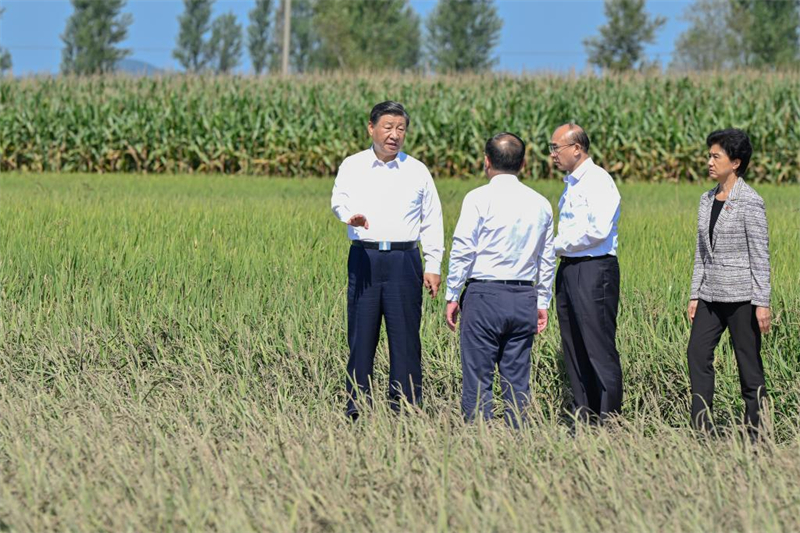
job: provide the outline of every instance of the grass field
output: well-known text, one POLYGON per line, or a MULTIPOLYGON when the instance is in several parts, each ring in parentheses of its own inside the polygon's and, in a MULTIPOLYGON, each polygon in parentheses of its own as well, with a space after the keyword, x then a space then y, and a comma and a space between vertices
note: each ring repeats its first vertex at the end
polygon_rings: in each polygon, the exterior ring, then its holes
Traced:
MULTIPOLYGON (((622 290, 618 341, 626 384, 623 421, 607 429, 580 428, 573 438, 560 417, 565 397, 556 320, 533 346, 533 424, 517 433, 500 424, 464 425, 459 414, 460 370, 457 340, 444 325, 442 300, 425 302, 422 330, 426 401, 421 411, 396 417, 381 403, 355 426, 344 422, 346 233, 328 210, 331 181, 215 177, 0 175, 0 530, 23 531, 728 531, 800 531, 800 379, 800 188, 758 186, 767 204, 773 262, 774 331, 765 338, 763 354, 770 397, 767 437, 756 452, 732 431, 713 441, 698 440, 688 429, 687 321, 685 317, 699 195, 708 185, 622 184, 621 254, 622 290)), ((727 339, 718 351, 717 412, 721 426, 731 428, 742 411, 734 359, 727 339)), ((439 181, 447 235, 452 235, 462 197, 480 181, 439 181)), ((376 381, 380 390, 386 389, 387 353, 385 340, 379 346, 376 381)), ((534 187, 555 203, 561 182, 533 182, 534 187)))

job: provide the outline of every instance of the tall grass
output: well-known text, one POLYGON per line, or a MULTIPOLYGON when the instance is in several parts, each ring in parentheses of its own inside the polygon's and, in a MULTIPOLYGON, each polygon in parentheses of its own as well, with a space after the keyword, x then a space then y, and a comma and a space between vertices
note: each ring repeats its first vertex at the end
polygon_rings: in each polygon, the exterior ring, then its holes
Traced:
MULTIPOLYGON (((534 344, 532 425, 516 433, 500 423, 464 425, 459 414, 460 368, 457 339, 444 325, 442 300, 424 302, 422 333, 426 397, 422 410, 398 418, 381 403, 355 426, 344 421, 346 235, 329 211, 330 181, 176 176, 148 177, 4 174, 0 184, 0 528, 39 531, 371 531, 542 530, 775 531, 799 529, 800 408, 800 276, 797 269, 800 190, 759 185, 767 205, 772 240, 775 329, 765 338, 763 354, 770 396, 767 439, 756 451, 733 431, 742 407, 732 350, 726 336, 717 354, 717 415, 726 435, 712 441, 695 438, 688 428, 688 377, 684 358, 689 326, 685 318, 699 194, 709 185, 622 184, 621 256, 622 292, 618 341, 626 384, 623 420, 610 429, 579 428, 573 438, 562 418, 565 390, 556 320, 534 344)), ((462 197, 480 181, 437 181, 451 236, 462 197)), ((378 348, 377 390, 387 387, 388 357, 385 338, 378 348)), ((554 203, 560 192, 559 182, 532 184, 554 203)))
POLYGON ((703 178, 704 140, 711 130, 734 126, 748 130, 759 156, 749 173, 756 181, 797 182, 800 177, 800 134, 794 125, 800 112, 800 74, 736 73, 701 77, 502 77, 430 78, 409 76, 274 78, 127 78, 0 80, 0 170, 91 172, 213 172, 263 174, 277 176, 332 175, 345 154, 362 149, 366 138, 366 122, 372 105, 389 98, 405 103, 412 117, 408 148, 432 167, 435 176, 464 177, 480 170, 474 156, 489 136, 503 130, 519 133, 528 143, 529 177, 544 178, 556 176, 545 147, 555 127, 572 119, 585 126, 594 143, 594 157, 620 179, 636 181, 695 181, 703 178))

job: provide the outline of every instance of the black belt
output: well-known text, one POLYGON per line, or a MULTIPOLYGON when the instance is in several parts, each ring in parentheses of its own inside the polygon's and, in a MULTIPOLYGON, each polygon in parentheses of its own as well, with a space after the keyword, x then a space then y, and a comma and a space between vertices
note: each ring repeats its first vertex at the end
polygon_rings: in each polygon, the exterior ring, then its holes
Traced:
POLYGON ((525 286, 533 286, 533 281, 517 280, 509 280, 479 279, 471 278, 467 280, 466 284, 477 283, 496 283, 508 285, 525 286))
POLYGON ((589 256, 573 257, 561 256, 561 263, 566 264, 573 264, 593 260, 605 259, 615 257, 617 257, 611 254, 608 254, 600 256, 589 256))
POLYGON ((389 241, 374 241, 352 240, 351 245, 365 248, 366 249, 376 249, 382 251, 405 250, 409 250, 416 249, 418 245, 418 241, 393 242, 389 241))

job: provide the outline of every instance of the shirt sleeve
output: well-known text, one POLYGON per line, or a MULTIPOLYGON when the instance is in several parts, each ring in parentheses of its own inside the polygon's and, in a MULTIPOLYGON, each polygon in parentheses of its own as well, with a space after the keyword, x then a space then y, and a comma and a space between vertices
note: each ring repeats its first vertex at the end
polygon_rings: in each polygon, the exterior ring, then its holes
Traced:
POLYGON ((770 265, 768 228, 765 205, 759 196, 755 201, 748 203, 748 211, 745 217, 745 227, 748 249, 753 292, 751 301, 752 305, 769 308, 771 287, 770 278, 770 265))
POLYGON ((351 194, 351 187, 352 187, 349 170, 350 166, 347 159, 341 164, 334 183, 331 200, 331 208, 335 216, 342 222, 346 224, 353 215, 351 204, 352 199, 351 194))
POLYGON ((568 231, 560 231, 555 240, 555 250, 558 255, 576 253, 599 245, 609 237, 620 207, 620 195, 612 183, 599 186, 589 194, 585 199, 586 204, 580 209, 576 209, 574 214, 582 218, 576 224, 572 225, 568 231))
POLYGON ((449 302, 458 301, 462 289, 476 258, 478 239, 481 222, 481 218, 477 207, 468 194, 462 204, 462 210, 454 233, 448 268, 446 299, 449 302))
POLYGON ((554 244, 554 227, 552 210, 548 208, 548 219, 546 228, 544 245, 538 259, 538 281, 536 286, 538 297, 538 309, 548 309, 552 298, 552 285, 554 278, 556 259, 554 244))
POLYGON ((432 178, 426 169, 427 176, 426 185, 423 197, 422 216, 420 227, 420 240, 423 250, 423 256, 425 260, 425 273, 440 275, 444 250, 444 235, 442 209, 438 194, 432 178))
MULTIPOLYGON (((699 299, 699 293, 704 275, 704 265, 700 250, 701 242, 700 224, 701 224, 700 216, 701 208, 698 211, 698 224, 694 262, 690 294, 690 300, 695 300, 699 299)), ((701 200, 701 207, 702 205, 702 198, 701 200)))

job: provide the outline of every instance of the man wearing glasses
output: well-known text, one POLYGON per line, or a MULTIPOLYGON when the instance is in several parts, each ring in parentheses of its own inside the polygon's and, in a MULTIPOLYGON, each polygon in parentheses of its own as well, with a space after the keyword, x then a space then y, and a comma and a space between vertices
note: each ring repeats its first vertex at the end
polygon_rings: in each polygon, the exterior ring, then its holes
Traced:
POLYGON ((620 273, 617 258, 617 232, 620 209, 620 196, 612 178, 604 169, 596 165, 588 155, 590 143, 588 136, 580 126, 570 123, 555 129, 549 144, 550 155, 557 168, 568 173, 564 179, 566 185, 559 202, 559 225, 554 244, 556 255, 561 258, 556 277, 556 306, 566 367, 574 397, 574 414, 580 420, 600 422, 620 412, 623 397, 620 357, 616 347, 616 321, 619 299, 620 273))

